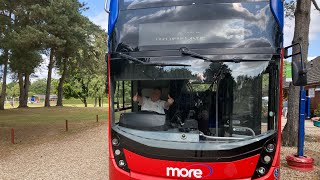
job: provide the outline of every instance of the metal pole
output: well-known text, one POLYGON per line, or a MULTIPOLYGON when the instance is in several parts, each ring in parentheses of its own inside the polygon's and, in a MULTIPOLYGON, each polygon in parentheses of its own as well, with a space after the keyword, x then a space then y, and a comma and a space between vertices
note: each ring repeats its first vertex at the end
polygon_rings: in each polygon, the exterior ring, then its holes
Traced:
POLYGON ((14 139, 14 128, 12 128, 11 131, 11 143, 14 144, 15 144, 14 139))
POLYGON ((123 107, 121 108, 125 108, 125 83, 126 82, 122 81, 122 93, 123 95, 122 100, 123 102, 122 101, 123 107))
POLYGON ((305 111, 306 95, 306 91, 305 91, 303 86, 301 86, 300 89, 300 97, 299 112, 300 110, 299 117, 299 124, 298 131, 299 129, 298 140, 298 156, 304 156, 304 148, 305 130, 305 111))
POLYGON ((307 117, 305 118, 310 119, 311 117, 311 111, 310 113, 311 108, 311 104, 310 100, 311 102, 311 98, 312 97, 308 96, 306 98, 306 109, 307 107, 306 111, 306 115, 307 117))

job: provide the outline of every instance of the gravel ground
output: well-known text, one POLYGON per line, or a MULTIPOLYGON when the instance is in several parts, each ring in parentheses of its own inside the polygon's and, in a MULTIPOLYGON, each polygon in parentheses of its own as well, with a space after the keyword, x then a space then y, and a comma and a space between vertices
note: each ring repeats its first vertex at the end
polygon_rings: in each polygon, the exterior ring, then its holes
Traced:
POLYGON ((81 133, 75 134, 68 136, 62 140, 50 142, 44 144, 28 147, 23 147, 16 150, 9 156, 3 159, 0 159, 0 180, 18 180, 22 179, 24 180, 45 179, 56 180, 66 179, 70 180, 72 179, 76 180, 89 179, 101 179, 108 180, 108 164, 107 157, 108 159, 107 142, 107 125, 105 124, 96 128, 90 129, 81 133))
MULTIPOLYGON (((297 148, 295 147, 281 147, 281 173, 282 179, 295 180, 320 180, 320 128, 315 127, 312 122, 307 120, 305 124, 305 149, 304 154, 307 156, 312 157, 315 161, 315 163, 314 170, 310 172, 303 172, 291 170, 287 165, 285 160, 286 156, 297 153, 297 148)), ((283 119, 282 124, 283 128, 286 122, 286 119, 283 119)))
MULTIPOLYGON (((15 150, 7 157, 0 160, 0 180, 27 179, 48 179, 52 180, 59 179, 77 180, 86 179, 108 179, 108 167, 107 160, 108 156, 107 145, 107 126, 105 123, 104 125, 91 129, 85 131, 81 133, 70 135, 61 140, 53 141, 39 145, 22 147, 15 150)), ((292 180, 320 180, 320 131, 312 125, 310 121, 306 121, 306 135, 305 154, 314 158, 317 166, 313 172, 305 172, 293 171, 286 166, 285 156, 296 153, 296 148, 282 147, 281 154, 281 179, 292 180)))

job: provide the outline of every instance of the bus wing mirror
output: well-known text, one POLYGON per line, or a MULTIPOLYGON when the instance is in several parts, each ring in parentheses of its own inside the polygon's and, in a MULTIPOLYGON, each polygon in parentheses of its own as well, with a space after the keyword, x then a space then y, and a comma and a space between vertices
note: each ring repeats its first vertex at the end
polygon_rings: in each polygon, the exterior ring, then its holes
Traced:
POLYGON ((295 60, 292 60, 291 66, 292 68, 292 82, 294 86, 303 86, 307 85, 307 72, 305 62, 303 61, 302 54, 302 47, 300 43, 296 43, 294 44, 284 48, 284 58, 286 59, 294 56, 298 56, 301 58, 295 58, 295 60), (295 47, 298 46, 298 52, 294 52, 293 54, 293 47, 295 47), (290 49, 292 53, 288 53, 290 49))
POLYGON ((109 15, 110 13, 110 4, 111 0, 105 0, 104 9, 109 15))

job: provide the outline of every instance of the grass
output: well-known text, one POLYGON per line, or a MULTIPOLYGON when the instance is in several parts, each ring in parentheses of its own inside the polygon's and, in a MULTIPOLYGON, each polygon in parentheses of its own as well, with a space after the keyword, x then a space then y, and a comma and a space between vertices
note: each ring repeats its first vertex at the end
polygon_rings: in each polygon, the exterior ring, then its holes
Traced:
MULTIPOLYGON (((80 99, 71 98, 69 99, 64 99, 63 101, 63 105, 66 107, 85 107, 83 103, 80 99)), ((44 102, 42 100, 40 103, 34 104, 28 103, 28 106, 31 107, 42 107, 44 106, 44 102)), ((5 104, 5 109, 8 109, 17 108, 19 104, 17 103, 19 102, 15 102, 13 107, 8 103, 5 104)), ((88 107, 94 107, 94 98, 89 98, 87 99, 88 107)), ((103 98, 102 101, 102 107, 107 107, 108 98, 103 98)), ((51 106, 56 106, 56 101, 52 101, 50 102, 51 106)))
POLYGON ((66 120, 75 121, 90 120, 95 119, 97 113, 103 119, 107 120, 107 113, 106 108, 84 108, 62 107, 55 107, 45 108, 40 107, 36 108, 13 109, 2 111, 0 111, 0 127, 4 124, 8 126, 27 126, 31 123, 42 124, 48 124, 55 123, 66 120))
MULTIPOLYGON (((65 99, 64 98, 63 103, 67 105, 68 104, 83 104, 81 100, 79 99, 69 98, 71 99, 65 99)), ((93 106, 94 102, 94 98, 88 98, 87 100, 88 104, 92 104, 93 106)), ((103 98, 102 101, 103 103, 107 103, 108 102, 108 98, 103 98)))
POLYGON ((38 107, 35 105, 30 105, 35 108, 12 109, 8 109, 4 111, 0 111, 0 151, 2 155, 6 155, 15 148, 22 146, 35 145, 33 144, 43 143, 54 140, 63 138, 71 134, 80 132, 90 128, 105 124, 107 120, 107 108, 94 108, 90 107, 86 108, 70 107, 52 107, 48 108, 38 107), (10 143, 10 133, 12 127, 15 131, 15 139, 16 145, 12 146, 10 143), (68 120, 69 131, 66 133, 65 120, 68 120), (99 115, 99 123, 96 122, 96 115, 99 115))

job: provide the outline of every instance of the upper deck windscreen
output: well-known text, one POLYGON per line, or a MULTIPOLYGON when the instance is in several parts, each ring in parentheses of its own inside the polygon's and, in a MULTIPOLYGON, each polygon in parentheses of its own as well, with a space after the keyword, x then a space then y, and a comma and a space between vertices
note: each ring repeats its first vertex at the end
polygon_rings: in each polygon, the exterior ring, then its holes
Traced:
POLYGON ((179 49, 180 47, 197 48, 221 48, 278 47, 279 39, 277 35, 277 25, 272 15, 268 1, 229 3, 216 3, 222 1, 213 1, 199 0, 187 1, 176 0, 172 1, 164 0, 125 0, 121 2, 121 9, 114 33, 114 41, 115 45, 113 51, 139 51, 150 50, 179 49))

